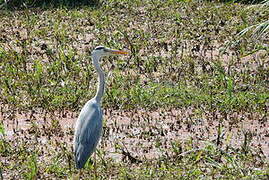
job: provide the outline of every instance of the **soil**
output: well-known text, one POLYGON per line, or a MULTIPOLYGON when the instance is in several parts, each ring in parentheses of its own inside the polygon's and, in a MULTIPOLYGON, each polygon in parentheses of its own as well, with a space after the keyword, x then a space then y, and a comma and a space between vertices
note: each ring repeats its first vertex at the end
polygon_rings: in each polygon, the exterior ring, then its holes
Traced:
MULTIPOLYGON (((201 148, 209 143, 213 143, 222 148, 231 148, 240 149, 244 147, 250 148, 255 153, 259 153, 269 159, 269 128, 268 117, 262 114, 245 112, 237 112, 224 114, 219 112, 199 112, 192 107, 166 110, 160 109, 155 111, 137 110, 130 112, 109 109, 104 111, 104 130, 102 140, 99 146, 103 149, 107 156, 117 160, 123 159, 123 154, 127 152, 137 159, 152 159, 157 158, 165 153, 169 156, 173 156, 173 152, 166 151, 175 143, 183 144, 191 141, 193 148, 201 148)), ((44 113, 38 112, 32 113, 25 113, 1 114, 0 119, 4 124, 6 138, 11 140, 17 136, 27 136, 32 133, 34 128, 40 129, 40 136, 43 142, 45 142, 52 137, 67 142, 71 146, 73 139, 73 129, 78 113, 67 111, 62 112, 44 113), (55 133, 49 133, 50 130, 55 133)), ((187 151, 183 149, 182 152, 187 151)))

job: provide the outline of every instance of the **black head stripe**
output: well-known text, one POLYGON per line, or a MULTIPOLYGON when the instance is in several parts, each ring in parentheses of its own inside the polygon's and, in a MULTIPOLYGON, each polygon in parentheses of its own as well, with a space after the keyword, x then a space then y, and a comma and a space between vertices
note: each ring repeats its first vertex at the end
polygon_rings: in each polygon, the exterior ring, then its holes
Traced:
POLYGON ((102 46, 99 46, 95 48, 95 50, 99 50, 106 49, 102 46))

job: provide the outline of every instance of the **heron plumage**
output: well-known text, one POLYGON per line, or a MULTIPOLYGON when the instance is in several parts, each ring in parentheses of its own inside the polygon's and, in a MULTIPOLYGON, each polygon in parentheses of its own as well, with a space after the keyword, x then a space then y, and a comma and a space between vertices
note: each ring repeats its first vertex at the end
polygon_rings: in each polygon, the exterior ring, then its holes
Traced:
POLYGON ((99 141, 102 133, 102 111, 99 103, 94 99, 92 99, 86 103, 82 109, 77 121, 76 126, 75 139, 74 143, 75 155, 76 166, 78 169, 83 168, 86 162, 93 152, 94 152, 99 141))
POLYGON ((100 66, 99 60, 104 56, 115 54, 127 54, 127 52, 117 50, 113 50, 106 48, 102 46, 98 46, 93 50, 92 54, 92 58, 93 64, 98 75, 98 86, 97 91, 95 97, 86 103, 82 109, 76 122, 74 143, 75 157, 76 167, 79 169, 83 168, 88 159, 95 150, 98 143, 100 139, 102 132, 102 119, 101 100, 104 93, 105 87, 105 76, 100 66))

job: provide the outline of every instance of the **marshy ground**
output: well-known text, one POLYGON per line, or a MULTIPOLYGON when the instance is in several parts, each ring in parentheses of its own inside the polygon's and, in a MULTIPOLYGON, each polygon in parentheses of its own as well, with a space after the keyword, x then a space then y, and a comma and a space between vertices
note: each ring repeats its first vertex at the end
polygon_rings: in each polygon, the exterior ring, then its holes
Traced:
POLYGON ((72 146, 74 130, 73 126, 83 104, 94 95, 97 81, 87 48, 92 49, 98 45, 130 51, 130 56, 107 58, 103 60, 103 69, 110 74, 107 80, 107 89, 103 100, 104 116, 104 133, 97 152, 97 168, 95 173, 93 163, 89 162, 80 174, 80 178, 113 179, 242 179, 267 179, 269 172, 269 124, 268 119, 269 97, 269 77, 268 36, 258 39, 250 35, 240 38, 235 35, 244 28, 267 19, 269 15, 268 11, 250 6, 230 3, 159 1, 123 1, 111 0, 98 7, 90 7, 41 9, 37 8, 19 11, 0 11, 0 140, 0 179, 70 179, 79 176, 74 164, 72 146))

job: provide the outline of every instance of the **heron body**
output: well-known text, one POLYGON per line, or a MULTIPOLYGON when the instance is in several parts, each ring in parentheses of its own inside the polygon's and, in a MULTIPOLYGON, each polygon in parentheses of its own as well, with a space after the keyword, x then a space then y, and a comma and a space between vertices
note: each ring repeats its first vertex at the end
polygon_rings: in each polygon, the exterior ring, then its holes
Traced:
POLYGON ((75 153, 75 157, 76 167, 79 169, 83 168, 88 159, 92 154, 94 152, 99 141, 102 133, 102 121, 103 121, 101 105, 101 100, 104 93, 105 85, 105 76, 100 66, 99 61, 101 57, 114 54, 128 54, 123 51, 113 50, 106 48, 102 46, 98 46, 93 50, 92 55, 93 64, 98 74, 98 88, 95 97, 90 100, 86 103, 82 109, 76 122, 75 129, 74 147, 75 153))
POLYGON ((80 114, 78 118, 79 120, 76 124, 76 130, 79 129, 81 130, 75 132, 75 140, 74 147, 75 151, 76 167, 79 169, 83 168, 90 155, 93 153, 100 139, 102 131, 102 111, 100 105, 95 99, 92 99, 86 103, 82 109, 80 114))

